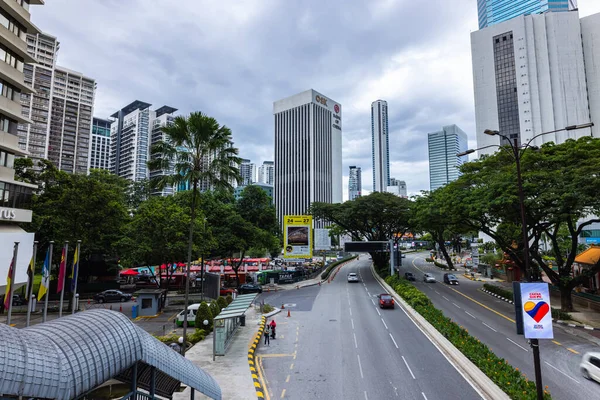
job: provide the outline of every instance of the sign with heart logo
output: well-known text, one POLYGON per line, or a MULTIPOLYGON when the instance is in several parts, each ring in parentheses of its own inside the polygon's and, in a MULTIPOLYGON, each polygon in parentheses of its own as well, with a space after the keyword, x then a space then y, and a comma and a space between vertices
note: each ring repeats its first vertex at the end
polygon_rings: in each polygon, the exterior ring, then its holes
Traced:
POLYGON ((553 335, 551 309, 548 283, 520 283, 521 297, 521 302, 523 309, 523 325, 525 338, 532 339, 552 339, 553 335))

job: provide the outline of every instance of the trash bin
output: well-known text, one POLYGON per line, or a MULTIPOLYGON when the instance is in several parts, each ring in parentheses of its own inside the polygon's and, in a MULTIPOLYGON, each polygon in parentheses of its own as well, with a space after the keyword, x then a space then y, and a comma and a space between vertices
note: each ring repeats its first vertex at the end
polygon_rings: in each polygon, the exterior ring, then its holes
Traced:
POLYGON ((133 319, 137 318, 138 314, 137 305, 133 305, 132 308, 132 317, 133 319))
POLYGON ((241 315, 240 318, 240 326, 245 326, 246 321, 246 317, 245 315, 241 315))

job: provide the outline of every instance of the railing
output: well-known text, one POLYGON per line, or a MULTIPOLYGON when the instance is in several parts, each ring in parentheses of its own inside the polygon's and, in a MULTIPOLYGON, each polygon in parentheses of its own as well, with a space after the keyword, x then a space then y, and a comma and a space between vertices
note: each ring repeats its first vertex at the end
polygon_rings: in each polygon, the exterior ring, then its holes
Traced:
POLYGON ((136 392, 131 392, 122 397, 122 400, 140 400, 153 399, 157 399, 157 397, 154 397, 148 394, 142 392, 134 391, 136 392))

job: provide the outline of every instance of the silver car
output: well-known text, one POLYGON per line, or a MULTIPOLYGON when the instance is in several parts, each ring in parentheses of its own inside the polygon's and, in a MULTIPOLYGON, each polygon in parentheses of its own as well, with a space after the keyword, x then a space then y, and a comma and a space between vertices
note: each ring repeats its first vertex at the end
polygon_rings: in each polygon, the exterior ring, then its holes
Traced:
POLYGON ((356 273, 349 273, 347 276, 347 281, 350 282, 359 282, 359 279, 356 273))
POLYGON ((423 281, 427 283, 435 283, 436 281, 435 277, 431 274, 427 273, 425 273, 423 277, 423 281))
POLYGON ((596 352, 589 352, 584 354, 580 367, 583 376, 587 379, 594 380, 600 383, 600 353, 596 352))

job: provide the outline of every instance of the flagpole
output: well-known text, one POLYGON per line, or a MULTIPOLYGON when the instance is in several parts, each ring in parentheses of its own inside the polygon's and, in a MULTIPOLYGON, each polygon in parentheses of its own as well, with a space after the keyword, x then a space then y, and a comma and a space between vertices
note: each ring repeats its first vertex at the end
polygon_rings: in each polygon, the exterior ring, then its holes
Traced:
POLYGON ((12 264, 10 280, 10 284, 8 296, 9 303, 7 321, 7 325, 11 325, 11 317, 13 301, 13 297, 15 281, 16 270, 17 264, 17 259, 19 242, 14 242, 14 250, 12 264))
POLYGON ((44 296, 45 296, 44 304, 43 317, 42 322, 46 322, 47 317, 48 301, 49 296, 50 292, 50 284, 51 268, 52 264, 53 248, 54 241, 50 241, 49 259, 48 272, 48 286, 47 291, 44 296))
POLYGON ((32 275, 30 281, 28 280, 28 285, 27 289, 26 294, 29 298, 27 300, 27 308, 26 327, 29 327, 33 303, 33 278, 35 275, 36 256, 37 250, 38 241, 34 241, 33 250, 33 256, 32 275))
POLYGON ((74 315, 77 304, 76 304, 77 282, 78 281, 80 258, 81 260, 80 250, 81 240, 78 240, 77 243, 76 253, 77 255, 77 267, 73 263, 73 278, 75 281, 73 288, 72 303, 72 315, 73 313, 74 315))
MULTIPOLYGON (((65 240, 65 251, 64 249, 65 258, 64 260, 65 270, 62 275, 61 290, 60 295, 59 314, 59 318, 63 317, 62 316, 62 312, 64 296, 65 286, 64 288, 65 283, 66 273, 66 268, 68 257, 68 246, 69 242, 65 240)), ((60 274, 60 270, 61 266, 59 264, 59 276, 60 274)), ((62 265, 62 261, 61 259, 61 263, 62 265)))

